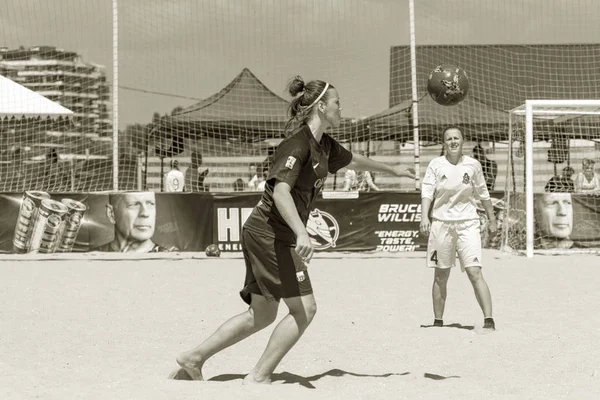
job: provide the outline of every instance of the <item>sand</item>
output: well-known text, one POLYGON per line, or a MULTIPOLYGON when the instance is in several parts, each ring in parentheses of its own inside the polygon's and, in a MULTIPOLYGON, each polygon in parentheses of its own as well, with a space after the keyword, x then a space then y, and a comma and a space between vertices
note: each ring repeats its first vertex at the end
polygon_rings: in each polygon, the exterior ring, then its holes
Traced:
MULTIPOLYGON (((229 317, 246 309, 237 292, 243 282, 244 262, 233 257, 210 259, 101 261, 93 260, 2 261, 0 276, 0 399, 399 399, 591 399, 600 397, 600 314, 597 310, 600 269, 598 256, 537 256, 533 259, 486 250, 484 273, 492 292, 497 331, 486 334, 480 330, 484 320, 466 275, 456 268, 450 276, 444 328, 422 327, 433 323, 430 294, 432 271, 425 268, 423 254, 417 253, 393 258, 361 257, 314 259, 309 268, 319 308, 313 324, 276 370, 273 386, 242 386, 242 380, 260 356, 273 326, 211 358, 204 367, 205 382, 171 380, 166 378, 175 367, 176 353, 194 347, 229 317)), ((288 311, 282 303, 278 320, 288 311)))

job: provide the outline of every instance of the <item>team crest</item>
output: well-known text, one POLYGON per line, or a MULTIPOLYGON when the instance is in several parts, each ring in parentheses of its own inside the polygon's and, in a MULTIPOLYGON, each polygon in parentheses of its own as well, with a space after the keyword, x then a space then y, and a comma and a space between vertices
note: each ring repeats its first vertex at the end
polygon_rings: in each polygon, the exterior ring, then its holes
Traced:
POLYGON ((466 172, 463 176, 463 183, 465 184, 469 184, 470 182, 470 178, 468 174, 466 172))
POLYGON ((329 248, 336 248, 336 243, 339 237, 339 226, 337 220, 330 214, 316 209, 309 214, 309 216, 306 227, 315 250, 323 250, 329 248))
POLYGON ((291 170, 294 166, 296 162, 296 158, 292 156, 289 156, 287 160, 285 165, 287 168, 291 170))

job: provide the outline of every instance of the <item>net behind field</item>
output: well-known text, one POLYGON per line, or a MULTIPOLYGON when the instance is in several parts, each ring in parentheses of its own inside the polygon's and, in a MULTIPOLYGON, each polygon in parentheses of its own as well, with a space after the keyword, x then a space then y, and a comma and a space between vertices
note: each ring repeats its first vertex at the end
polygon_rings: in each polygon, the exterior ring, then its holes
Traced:
MULTIPOLYGON (((90 398, 103 397, 141 399, 195 396, 227 398, 233 396, 270 397, 273 393, 290 398, 334 398, 364 396, 391 398, 399 393, 412 398, 423 396, 458 398, 484 396, 488 398, 516 397, 586 398, 600 388, 593 340, 600 326, 600 319, 585 310, 595 299, 596 257, 574 256, 569 258, 577 267, 577 275, 564 265, 564 258, 542 257, 532 260, 485 251, 483 272, 493 297, 497 331, 488 335, 479 335, 482 317, 466 275, 455 269, 450 276, 444 328, 421 328, 432 323, 431 298, 432 271, 424 267, 424 259, 373 260, 367 268, 362 260, 314 260, 309 267, 319 309, 311 326, 275 372, 275 387, 243 388, 241 378, 250 370, 262 352, 274 325, 253 337, 217 355, 204 366, 207 383, 166 380, 178 352, 197 345, 227 318, 246 309, 237 292, 243 282, 243 260, 138 261, 120 262, 21 262, 4 265, 0 294, 4 324, 0 354, 5 366, 0 381, 2 398, 65 398, 75 393, 90 398)), ((282 305, 278 320, 286 313, 282 305)))
MULTIPOLYGON (((415 3, 416 76, 412 76, 408 2, 367 2, 356 0, 337 3, 305 2, 301 5, 272 2, 219 1, 185 2, 102 1, 76 4, 66 0, 43 4, 33 1, 9 2, 2 30, 6 48, 0 50, 0 73, 72 109, 78 115, 71 121, 3 120, 2 167, 4 190, 97 191, 114 189, 113 166, 118 163, 118 189, 161 190, 161 179, 173 157, 179 160, 182 171, 190 167, 192 152, 202 153, 208 174, 205 183, 211 191, 232 191, 236 179, 248 179, 250 165, 267 165, 270 152, 281 138, 288 98, 284 85, 296 74, 332 82, 340 91, 345 118, 341 127, 332 133, 348 147, 385 162, 414 164, 413 101, 418 101, 422 173, 430 159, 439 154, 439 129, 449 124, 461 124, 472 144, 478 141, 501 166, 496 188, 503 190, 510 180, 506 176, 508 120, 506 112, 529 98, 599 98, 595 69, 600 57, 594 29, 600 8, 596 1, 498 1, 483 5, 470 1, 459 6, 427 0, 415 3), (449 108, 432 107, 424 89, 430 70, 441 63, 459 64, 471 79, 470 93, 462 104, 449 108), (413 78, 417 84, 417 94, 410 91, 413 78)), ((384 189, 414 189, 414 182, 380 173, 377 184, 384 189)), ((327 181, 326 190, 340 189, 344 171, 327 181)))

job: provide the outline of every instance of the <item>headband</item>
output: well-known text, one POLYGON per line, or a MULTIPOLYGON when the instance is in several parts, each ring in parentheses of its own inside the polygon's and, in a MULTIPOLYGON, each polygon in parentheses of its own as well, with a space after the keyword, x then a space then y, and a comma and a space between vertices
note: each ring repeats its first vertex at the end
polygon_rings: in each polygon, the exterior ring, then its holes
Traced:
POLYGON ((326 84, 322 92, 321 93, 307 108, 312 108, 323 96, 327 91, 329 87, 329 83, 326 83, 326 84))

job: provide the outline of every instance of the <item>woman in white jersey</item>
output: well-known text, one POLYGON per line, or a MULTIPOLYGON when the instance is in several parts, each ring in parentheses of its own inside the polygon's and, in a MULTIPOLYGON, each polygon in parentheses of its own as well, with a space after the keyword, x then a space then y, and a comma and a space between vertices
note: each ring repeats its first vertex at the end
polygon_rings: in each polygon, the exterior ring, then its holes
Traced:
POLYGON ((492 205, 480 162, 473 158, 463 154, 463 135, 459 128, 451 127, 444 130, 443 137, 444 155, 436 158, 429 163, 422 185, 422 211, 420 229, 424 235, 428 235, 427 266, 435 269, 432 292, 434 316, 434 326, 443 326, 443 316, 447 292, 447 283, 451 268, 455 266, 456 255, 458 255, 462 270, 466 272, 471 282, 478 302, 484 314, 484 328, 494 330, 495 324, 492 315, 492 303, 490 291, 481 271, 482 259, 482 250, 480 230, 480 220, 477 213, 476 200, 480 199, 489 219, 489 229, 493 233, 498 229, 492 205))

